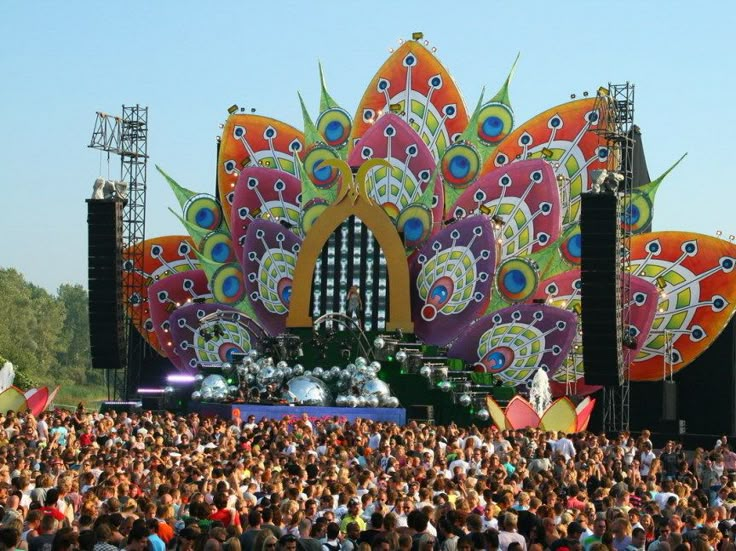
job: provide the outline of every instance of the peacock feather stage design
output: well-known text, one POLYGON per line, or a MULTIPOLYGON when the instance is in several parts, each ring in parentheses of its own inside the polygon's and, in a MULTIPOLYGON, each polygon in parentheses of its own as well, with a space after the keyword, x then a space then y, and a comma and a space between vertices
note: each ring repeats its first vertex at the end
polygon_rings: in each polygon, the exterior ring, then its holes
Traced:
MULTIPOLYGON (((584 381, 580 310, 581 194, 592 189, 596 171, 616 169, 616 152, 608 149, 604 137, 612 120, 606 96, 588 97, 553 107, 518 125, 509 98, 510 73, 493 97, 482 95, 469 110, 452 78, 429 49, 417 41, 407 41, 394 51, 372 79, 352 116, 328 94, 320 67, 321 101, 315 118, 303 103, 303 129, 260 115, 236 112, 227 117, 221 138, 217 170, 218 197, 189 190, 162 171, 182 208, 178 215, 187 234, 147 239, 144 266, 125 265, 125 277, 145 279, 147 295, 129 298, 129 308, 142 310, 137 328, 148 342, 180 370, 194 370, 201 363, 230 361, 234 355, 259 348, 259 343, 310 323, 315 297, 312 282, 325 239, 350 216, 357 217, 379 241, 390 284, 382 288, 388 304, 384 321, 373 331, 400 331, 429 346, 446 347, 447 355, 472 368, 474 382, 499 381, 524 393, 538 369, 546 370, 556 394, 587 394, 597 389, 584 381)), ((665 352, 675 372, 686 367, 711 344, 732 317, 736 300, 734 269, 736 246, 714 237, 679 231, 651 232, 654 198, 664 176, 635 190, 623 219, 634 236, 627 251, 632 271, 624 275, 631 289, 627 331, 637 343, 625 356, 633 382, 662 378, 665 352)))

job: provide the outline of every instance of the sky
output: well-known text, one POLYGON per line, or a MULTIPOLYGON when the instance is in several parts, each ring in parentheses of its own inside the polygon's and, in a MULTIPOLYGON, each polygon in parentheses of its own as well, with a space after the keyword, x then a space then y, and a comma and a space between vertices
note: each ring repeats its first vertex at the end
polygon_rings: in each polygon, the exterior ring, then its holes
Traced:
POLYGON ((97 110, 119 115, 123 103, 149 106, 149 157, 146 236, 185 233, 168 209, 177 207, 176 199, 153 165, 159 165, 188 189, 214 191, 215 139, 232 103, 301 127, 298 91, 316 118, 319 98, 318 61, 323 64, 330 94, 352 113, 372 76, 400 41, 421 30, 463 92, 466 104, 473 107, 484 85, 492 95, 502 83, 518 52, 521 56, 509 91, 517 122, 610 82, 635 84, 635 122, 641 127, 650 175, 656 177, 687 151, 687 159, 666 179, 657 196, 653 229, 736 234, 733 152, 726 138, 736 123, 736 65, 733 54, 736 2, 727 0, 695 4, 678 0, 567 1, 460 1, 445 3, 409 0, 372 2, 300 0, 194 2, 185 0, 68 1, 0 1, 0 268, 16 268, 34 283, 54 292, 61 283, 87 283, 86 199, 97 176, 119 177, 120 161, 88 148, 97 110))

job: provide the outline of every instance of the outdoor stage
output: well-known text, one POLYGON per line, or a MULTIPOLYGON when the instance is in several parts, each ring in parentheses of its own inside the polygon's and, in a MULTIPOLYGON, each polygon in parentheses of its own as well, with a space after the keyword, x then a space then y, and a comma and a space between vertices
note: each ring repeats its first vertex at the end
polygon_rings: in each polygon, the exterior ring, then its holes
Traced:
POLYGON ((352 422, 359 418, 368 420, 395 423, 401 426, 406 425, 406 410, 402 408, 360 408, 272 405, 235 403, 227 404, 207 403, 191 404, 192 410, 206 416, 213 415, 224 417, 240 416, 241 419, 247 419, 248 415, 254 415, 258 421, 263 418, 272 419, 281 419, 286 416, 299 417, 306 412, 312 420, 336 417, 352 422))

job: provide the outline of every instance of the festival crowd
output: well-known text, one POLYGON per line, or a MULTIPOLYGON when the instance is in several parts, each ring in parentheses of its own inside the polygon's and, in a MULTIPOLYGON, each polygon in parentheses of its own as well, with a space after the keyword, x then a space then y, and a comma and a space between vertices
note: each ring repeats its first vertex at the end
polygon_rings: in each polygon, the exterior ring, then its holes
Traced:
POLYGON ((310 419, 306 415, 278 420, 203 418, 196 414, 88 412, 81 405, 76 412, 13 413, 0 416, 0 551, 165 551, 169 548, 184 551, 630 551, 736 551, 736 456, 725 436, 710 450, 698 449, 686 456, 678 444, 669 441, 656 452, 646 430, 637 439, 625 433, 610 441, 605 435, 553 433, 535 429, 524 430, 409 424, 405 426, 364 420, 310 419))

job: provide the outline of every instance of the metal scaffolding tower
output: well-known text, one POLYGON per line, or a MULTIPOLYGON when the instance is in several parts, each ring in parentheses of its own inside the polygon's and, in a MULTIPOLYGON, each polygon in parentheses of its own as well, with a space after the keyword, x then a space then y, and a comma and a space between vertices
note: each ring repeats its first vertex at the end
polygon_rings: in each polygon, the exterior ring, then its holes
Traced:
MULTIPOLYGON (((619 225, 617 235, 619 244, 620 266, 618 282, 618 291, 619 341, 627 346, 627 337, 630 324, 630 308, 625 307, 632 301, 630 277, 631 269, 630 249, 632 234, 628 220, 631 215, 634 168, 634 98, 635 88, 633 84, 627 82, 623 84, 609 84, 607 89, 599 90, 598 99, 599 111, 604 115, 601 133, 607 144, 611 161, 610 170, 623 176, 619 189, 619 225)), ((604 403, 603 420, 604 430, 614 432, 629 429, 630 409, 630 384, 629 367, 624 360, 625 356, 619 350, 619 385, 604 388, 604 403)))
MULTIPOLYGON (((147 163, 148 107, 122 105, 122 117, 98 112, 89 147, 120 156, 120 180, 128 185, 128 195, 123 214, 123 271, 144 270, 144 253, 147 163)), ((143 316, 142 300, 145 282, 143 278, 123 277, 123 296, 125 301, 126 323, 126 340, 128 351, 127 365, 122 377, 116 372, 108 372, 108 393, 112 389, 117 397, 128 399, 133 385, 139 380, 145 342, 135 337, 134 323, 142 326, 143 316)))

